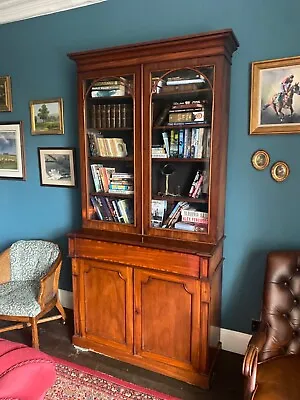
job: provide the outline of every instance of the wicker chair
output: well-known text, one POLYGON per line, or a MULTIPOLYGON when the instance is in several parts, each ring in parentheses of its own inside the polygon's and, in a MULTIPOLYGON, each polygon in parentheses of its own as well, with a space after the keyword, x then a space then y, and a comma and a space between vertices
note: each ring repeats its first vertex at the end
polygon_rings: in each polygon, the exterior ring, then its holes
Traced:
POLYGON ((58 298, 58 284, 62 262, 61 253, 58 245, 52 242, 41 240, 21 240, 12 244, 10 247, 0 254, 0 320, 14 321, 19 323, 1 328, 0 333, 3 332, 17 329, 21 329, 27 326, 31 326, 32 330, 32 346, 38 350, 39 346, 38 328, 36 324, 62 318, 65 320, 66 316, 65 312, 58 298), (59 315, 41 318, 55 307, 59 310, 59 315))

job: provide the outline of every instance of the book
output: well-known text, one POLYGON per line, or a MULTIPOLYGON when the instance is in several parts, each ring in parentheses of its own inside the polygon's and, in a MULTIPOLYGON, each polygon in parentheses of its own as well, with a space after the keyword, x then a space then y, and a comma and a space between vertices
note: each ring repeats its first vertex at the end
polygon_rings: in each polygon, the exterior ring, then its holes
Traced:
POLYGON ((164 131, 163 133, 162 131, 162 135, 163 139, 166 152, 168 159, 170 156, 170 149, 169 145, 168 132, 164 131))
POLYGON ((177 131, 173 129, 171 130, 170 139, 170 157, 178 157, 178 140, 179 134, 178 136, 178 131, 177 131))
POLYGON ((169 104, 165 106, 160 113, 154 123, 154 125, 159 126, 163 125, 166 119, 171 108, 171 104, 169 104))
POLYGON ((151 207, 151 226, 156 228, 161 227, 162 227, 163 222, 165 213, 167 206, 167 201, 165 200, 152 200, 151 207))
POLYGON ((197 232, 207 232, 207 226, 199 224, 195 224, 186 222, 179 221, 181 222, 177 222, 174 224, 174 228, 179 230, 183 230, 197 232))
POLYGON ((191 84, 196 83, 201 84, 205 83, 205 79, 202 77, 198 76, 196 77, 191 78, 175 77, 171 77, 167 79, 166 84, 167 86, 172 85, 180 85, 191 84))

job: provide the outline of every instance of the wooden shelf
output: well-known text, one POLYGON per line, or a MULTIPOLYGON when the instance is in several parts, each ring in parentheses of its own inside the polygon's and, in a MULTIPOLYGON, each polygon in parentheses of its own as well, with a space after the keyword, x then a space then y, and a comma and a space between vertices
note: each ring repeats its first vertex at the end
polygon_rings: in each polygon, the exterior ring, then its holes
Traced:
POLYGON ((89 157, 89 160, 93 162, 109 161, 117 161, 128 162, 132 162, 133 160, 133 156, 123 157, 102 157, 98 156, 100 157, 89 157))
POLYGON ((98 196, 105 197, 122 198, 133 198, 134 196, 134 194, 117 193, 99 192, 94 192, 89 194, 91 195, 89 196, 98 196))
POLYGON ((188 162, 189 163, 208 162, 211 160, 208 158, 200 158, 202 159, 194 158, 173 158, 169 157, 171 158, 152 158, 152 162, 175 162, 184 163, 188 162))
POLYGON ((200 124, 188 124, 172 125, 154 126, 153 125, 153 130, 160 130, 173 129, 190 128, 207 128, 211 127, 211 124, 206 123, 202 123, 200 124))
POLYGON ((133 131, 134 128, 132 127, 116 127, 112 128, 88 128, 88 130, 93 130, 98 132, 101 131, 109 131, 107 132, 111 131, 113 132, 115 131, 119 132, 120 131, 133 131))
POLYGON ((152 199, 157 200, 166 200, 171 203, 182 201, 184 201, 190 203, 204 203, 204 204, 208 203, 208 196, 201 198, 195 198, 184 196, 178 196, 152 195, 152 199))
POLYGON ((203 89, 196 90, 190 91, 179 91, 169 92, 167 93, 162 91, 161 93, 156 93, 152 95, 152 100, 159 99, 171 99, 179 96, 183 98, 186 96, 190 99, 193 98, 198 97, 201 95, 205 95, 205 98, 209 97, 209 95, 212 95, 212 90, 209 88, 205 88, 203 89))

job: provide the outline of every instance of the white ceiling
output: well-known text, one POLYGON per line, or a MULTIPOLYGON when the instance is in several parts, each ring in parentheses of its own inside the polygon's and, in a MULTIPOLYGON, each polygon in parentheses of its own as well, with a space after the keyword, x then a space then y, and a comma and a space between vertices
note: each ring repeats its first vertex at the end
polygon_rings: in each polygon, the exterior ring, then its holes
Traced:
POLYGON ((0 0, 0 24, 3 24, 11 22, 35 17, 67 10, 79 7, 87 6, 93 4, 102 2, 107 0, 0 0))

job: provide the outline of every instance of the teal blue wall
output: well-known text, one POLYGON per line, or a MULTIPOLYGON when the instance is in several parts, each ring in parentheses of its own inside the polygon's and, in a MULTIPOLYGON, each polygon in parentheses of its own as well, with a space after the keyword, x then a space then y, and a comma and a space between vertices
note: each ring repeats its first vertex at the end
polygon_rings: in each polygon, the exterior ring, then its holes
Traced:
MULTIPOLYGON (((0 26, 0 75, 12 75, 14 112, 0 114, 0 121, 24 120, 27 180, 23 182, 0 180, 0 250, 19 238, 46 238, 57 240, 66 252, 67 245, 65 233, 80 227, 80 189, 41 187, 39 181, 37 146, 78 146, 77 135, 75 65, 65 56, 69 52, 119 45, 227 28, 233 28, 241 46, 233 56, 228 169, 227 180, 225 264, 224 269, 222 325, 227 328, 246 332, 250 330, 251 319, 259 316, 265 257, 268 250, 282 248, 299 248, 300 217, 299 213, 300 135, 270 136, 248 136, 249 94, 249 66, 252 61, 300 55, 299 39, 300 35, 300 1, 290 0, 287 7, 285 1, 263 0, 212 0, 208 1, 190 0, 109 0, 104 3, 57 14, 0 26), (65 134, 61 136, 31 136, 30 129, 28 102, 33 99, 44 99, 62 96, 65 107, 65 134), (270 154, 272 162, 282 159, 291 166, 291 175, 285 183, 278 184, 270 178, 269 169, 259 173, 250 166, 250 155, 258 148, 265 148, 270 154)), ((60 284, 63 289, 71 289, 70 262, 66 259, 60 284)))

